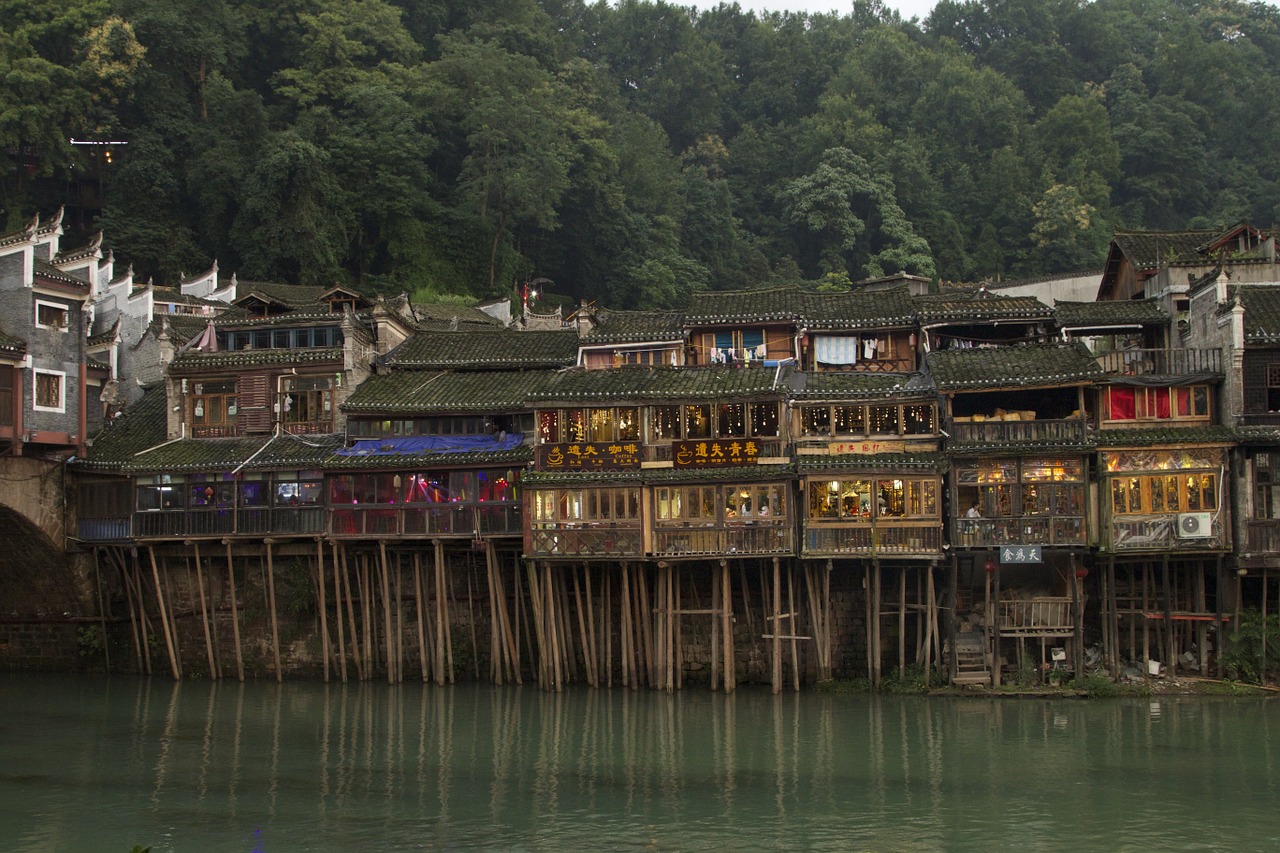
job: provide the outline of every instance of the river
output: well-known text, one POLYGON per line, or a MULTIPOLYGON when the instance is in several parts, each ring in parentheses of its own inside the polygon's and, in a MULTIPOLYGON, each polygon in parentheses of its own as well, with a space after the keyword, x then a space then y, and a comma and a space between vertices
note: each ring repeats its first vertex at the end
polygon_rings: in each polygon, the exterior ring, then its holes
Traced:
POLYGON ((694 689, 675 694, 581 689, 550 695, 528 687, 170 682, 161 679, 11 674, 0 677, 0 851, 127 853, 136 843, 160 851, 546 850, 1201 850, 1274 849, 1279 845, 1280 705, 1264 699, 1174 697, 1106 700, 934 698, 803 693, 778 696, 749 688, 727 696, 694 689))

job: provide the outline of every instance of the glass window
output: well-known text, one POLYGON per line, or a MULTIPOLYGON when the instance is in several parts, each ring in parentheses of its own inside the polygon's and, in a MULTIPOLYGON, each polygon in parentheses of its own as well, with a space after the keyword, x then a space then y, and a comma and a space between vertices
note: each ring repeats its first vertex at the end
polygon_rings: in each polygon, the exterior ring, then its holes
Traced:
POLYGON ((559 411, 541 411, 537 413, 539 439, 541 443, 557 443, 561 441, 559 411))
POLYGON ((831 432, 831 415, 830 408, 826 406, 805 406, 801 410, 802 433, 807 436, 829 436, 831 432))
POLYGON ((746 437, 745 405, 741 403, 726 403, 718 406, 718 436, 723 438, 730 437, 746 437))
POLYGON ((779 433, 779 404, 775 402, 750 404, 751 424, 751 436, 756 437, 777 437, 779 433))
POLYGON ((840 435, 861 435, 866 434, 865 407, 858 405, 838 405, 833 407, 835 434, 840 435))
POLYGON ((895 435, 900 432, 899 423, 899 407, 895 405, 877 405, 869 407, 869 434, 878 435, 895 435))
POLYGON ((712 434, 711 417, 711 408, 709 404, 685 406, 685 421, 686 435, 688 439, 710 438, 712 434))
POLYGON ((651 406, 650 414, 652 429, 652 440, 656 442, 663 441, 678 440, 683 437, 680 418, 680 407, 673 405, 651 406))

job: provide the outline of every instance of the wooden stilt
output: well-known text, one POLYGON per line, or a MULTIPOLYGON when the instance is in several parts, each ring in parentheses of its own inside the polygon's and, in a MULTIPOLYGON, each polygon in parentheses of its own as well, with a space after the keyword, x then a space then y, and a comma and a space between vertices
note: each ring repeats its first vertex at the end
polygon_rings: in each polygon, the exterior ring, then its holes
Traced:
POLYGON ((383 622, 386 650, 385 654, 387 675, 388 685, 397 683, 397 668, 396 643, 393 626, 392 615, 391 589, 386 544, 385 540, 379 540, 379 570, 380 584, 379 589, 383 602, 383 622))
POLYGON ((170 661, 172 674, 175 681, 180 681, 182 676, 180 662, 176 648, 176 643, 173 633, 173 627, 170 623, 165 598, 165 592, 157 562, 154 547, 148 547, 156 589, 158 608, 166 646, 170 661))
POLYGON ((424 607, 421 565, 421 553, 414 550, 413 557, 413 570, 416 625, 421 679, 425 684, 429 681, 425 631, 424 607))
POLYGON ((721 650, 724 645, 722 630, 715 617, 720 617, 723 612, 722 592, 719 574, 723 571, 724 560, 720 560, 720 571, 712 574, 711 581, 711 608, 714 615, 710 631, 711 671, 710 687, 713 692, 720 690, 720 666, 721 650))
MULTIPOLYGON (((573 578, 573 590, 581 645, 582 643, 587 682, 593 687, 598 687, 593 664, 591 645, 586 625, 587 615, 584 611, 582 596, 576 568, 571 567, 573 578)), ((584 574, 587 568, 584 566, 584 574)))
POLYGON ((474 608, 474 590, 475 554, 474 549, 468 553, 467 566, 467 598, 468 620, 472 652, 471 656, 473 667, 473 676, 475 680, 479 681, 479 648, 477 640, 476 623, 474 608))
POLYGON ((926 598, 925 629, 925 637, 924 644, 925 650, 924 669, 927 677, 931 676, 934 660, 933 654, 938 632, 936 594, 934 578, 934 564, 930 563, 926 568, 925 594, 926 598))
POLYGON ((596 616, 597 609, 593 592, 590 567, 590 563, 584 563, 583 568, 587 613, 588 617, 587 622, 588 635, 586 643, 586 647, 590 650, 590 662, 591 684, 598 688, 601 682, 600 651, 597 643, 596 616))
POLYGON ((1172 583, 1169 559, 1167 555, 1162 557, 1162 569, 1164 628, 1163 635, 1165 639, 1165 661, 1168 668, 1168 674, 1171 678, 1177 674, 1177 652, 1174 642, 1174 626, 1172 617, 1173 603, 1172 583))
POLYGON ((602 634, 607 688, 612 688, 613 684, 612 625, 613 602, 612 597, 613 582, 611 569, 607 566, 601 571, 602 601, 602 634))
POLYGON ((343 587, 343 594, 345 598, 348 623, 350 633, 351 653, 358 680, 362 681, 366 678, 362 655, 360 638, 351 588, 350 569, 347 552, 345 544, 339 545, 335 542, 335 548, 339 549, 343 587))
MULTIPOLYGON (((339 664, 341 681, 345 684, 348 680, 344 623, 342 584, 342 576, 338 554, 338 544, 333 542, 331 556, 334 588, 335 620, 337 631, 336 656, 339 664)), ((318 548, 323 548, 323 543, 318 540, 318 548)))
POLYGON ((331 675, 330 654, 330 643, 327 612, 327 582, 324 561, 324 552, 323 541, 317 536, 316 543, 316 572, 315 577, 319 598, 319 611, 323 665, 323 683, 329 683, 331 675))
POLYGON ((906 659, 906 634, 907 606, 906 599, 907 585, 906 570, 904 566, 899 566, 898 571, 899 575, 898 640, 898 660, 899 680, 905 679, 906 659))
POLYGON ((267 564, 267 579, 268 601, 271 620, 273 657, 277 682, 281 683, 283 679, 283 672, 281 663, 279 643, 278 615, 276 602, 272 545, 272 540, 268 538, 264 540, 267 564))
POLYGON ((142 567, 141 567, 136 547, 131 549, 131 571, 142 634, 145 671, 148 676, 154 674, 150 652, 150 638, 155 635, 155 630, 146 609, 146 600, 142 567))
POLYGON ((1108 599, 1107 606, 1111 637, 1111 652, 1109 662, 1109 672, 1113 680, 1119 678, 1121 659, 1119 618, 1116 586, 1115 557, 1107 557, 1105 565, 1108 593, 1108 599))
POLYGON ((721 592, 721 628, 723 637, 724 659, 723 676, 725 693, 730 693, 736 689, 736 657, 734 647, 732 605, 731 575, 727 561, 722 559, 720 576, 721 592))
POLYGON ((781 693, 782 673, 782 654, 781 650, 782 616, 780 608, 781 594, 781 574, 780 561, 779 557, 773 557, 772 597, 770 610, 772 614, 771 621, 771 658, 772 662, 771 673, 772 693, 777 694, 781 693))
MULTIPOLYGON (((1196 644, 1198 655, 1198 671, 1201 677, 1208 677, 1207 623, 1202 620, 1195 623, 1196 644)), ((1197 613, 1203 613, 1207 610, 1206 587, 1203 566, 1197 568, 1196 572, 1194 593, 1195 597, 1195 609, 1197 613)))
POLYGON ((871 591, 872 605, 872 617, 871 621, 873 657, 872 682, 873 686, 877 688, 881 685, 882 677, 882 570, 879 559, 872 559, 872 587, 871 591))
MULTIPOLYGON (((1145 615, 1150 612, 1151 567, 1149 562, 1144 561, 1142 565, 1142 612, 1140 616, 1143 628, 1143 666, 1148 668, 1151 658, 1150 629, 1150 620, 1145 615)), ((1149 669, 1145 669, 1144 674, 1149 673, 1149 669)))
POLYGON ((202 626, 204 635, 210 676, 211 680, 216 680, 220 677, 219 669, 216 662, 204 581, 199 541, 193 541, 196 570, 196 580, 198 588, 198 598, 200 606, 202 626))
POLYGON ((223 539, 222 543, 225 549, 231 608, 233 633, 237 668, 237 678, 242 684, 245 680, 242 645, 239 622, 238 597, 235 579, 234 564, 230 539, 223 539))
POLYGON ((799 628, 794 601, 795 597, 795 569, 794 564, 789 564, 787 575, 787 589, 788 611, 790 615, 790 642, 789 640, 792 670, 793 689, 798 693, 800 688, 800 669, 798 651, 798 632, 799 628))
POLYGON ((135 672, 143 672, 143 661, 142 652, 143 642, 139 625, 139 618, 136 612, 133 591, 124 557, 122 548, 107 548, 107 553, 119 572, 124 590, 126 601, 126 606, 129 616, 133 644, 132 653, 132 660, 135 672))
POLYGON ((433 541, 434 551, 436 615, 435 677, 437 686, 443 686, 446 679, 446 642, 447 618, 446 613, 447 601, 444 582, 445 566, 443 547, 443 542, 437 539, 433 541))
POLYGON ((873 571, 871 561, 864 561, 864 608, 866 664, 868 681, 874 686, 876 682, 875 675, 875 650, 873 625, 874 621, 874 613, 872 601, 874 593, 873 571))
POLYGON ((621 568, 620 615, 620 645, 622 682, 634 690, 638 687, 635 680, 633 647, 634 640, 631 621, 631 593, 628 563, 623 562, 621 568))

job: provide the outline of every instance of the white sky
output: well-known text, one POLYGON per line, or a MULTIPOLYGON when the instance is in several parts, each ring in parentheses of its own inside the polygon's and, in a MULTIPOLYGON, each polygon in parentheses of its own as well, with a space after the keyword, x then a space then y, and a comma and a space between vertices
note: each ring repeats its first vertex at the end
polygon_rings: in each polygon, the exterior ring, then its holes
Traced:
MULTIPOLYGON (((848 14, 852 8, 852 0, 736 0, 743 10, 761 11, 836 12, 843 15, 848 14)), ((898 11, 905 20, 914 17, 922 19, 927 16, 935 4, 937 0, 885 0, 885 5, 898 11)), ((722 0, 671 0, 678 6, 692 5, 700 9, 714 9, 722 0)))

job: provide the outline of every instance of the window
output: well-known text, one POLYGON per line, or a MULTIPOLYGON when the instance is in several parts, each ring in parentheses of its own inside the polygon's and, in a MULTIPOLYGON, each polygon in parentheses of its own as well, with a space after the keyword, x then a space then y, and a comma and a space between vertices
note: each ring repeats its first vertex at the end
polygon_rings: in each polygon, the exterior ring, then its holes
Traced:
POLYGON ((65 412, 65 374, 60 372, 36 370, 34 374, 35 380, 33 407, 36 411, 65 412))
POLYGON ((936 433, 936 408, 933 404, 919 403, 915 404, 880 404, 872 405, 850 404, 814 405, 801 407, 801 428, 803 435, 815 437, 836 437, 874 435, 931 435, 936 433))
POLYGON ((136 508, 139 512, 162 511, 180 511, 185 509, 184 500, 185 477, 170 475, 152 475, 137 478, 136 484, 136 508))
POLYGON ((333 431, 333 379, 329 376, 299 376, 282 378, 281 392, 277 406, 280 419, 286 430, 295 433, 321 433, 333 431))
POLYGON ((237 408, 236 389, 236 380, 228 380, 197 381, 192 385, 191 408, 192 434, 197 437, 235 436, 237 408))
POLYGON ((0 426, 12 427, 14 423, 14 403, 15 369, 5 366, 0 366, 0 426))
POLYGON ((1118 477, 1111 480, 1111 506, 1113 514, 1167 514, 1188 511, 1217 511, 1217 474, 1204 472, 1180 473, 1174 474, 1162 474, 1118 477))
POLYGON ((64 305, 36 300, 36 326, 40 328, 57 330, 63 332, 67 332, 69 323, 69 308, 64 305))
POLYGON ((639 518, 639 494, 637 489, 588 488, 584 489, 539 491, 533 501, 534 506, 535 522, 545 524, 587 522, 636 522, 639 518))
POLYGON ((1167 388, 1125 387, 1111 387, 1106 389, 1104 419, 1110 421, 1201 419, 1209 418, 1209 387, 1201 385, 1167 388))
POLYGON ((1078 518, 1083 516, 1085 495, 1083 461, 1077 458, 1044 457, 1019 460, 991 459, 959 466, 956 471, 958 487, 958 513, 966 516, 971 508, 981 517, 989 519, 1034 517, 1055 518, 1078 518))
POLYGON ((817 520, 845 520, 860 519, 869 521, 873 518, 939 518, 938 493, 939 485, 937 479, 883 477, 875 479, 818 480, 808 483, 808 517, 817 520))
POLYGON ((705 363, 714 364, 737 364, 764 361, 768 356, 764 329, 752 330, 724 330, 713 333, 705 333, 702 337, 702 347, 705 354, 705 363))
POLYGON ((317 470, 279 472, 274 475, 273 502, 274 506, 311 506, 320 504, 323 494, 322 473, 317 470))

